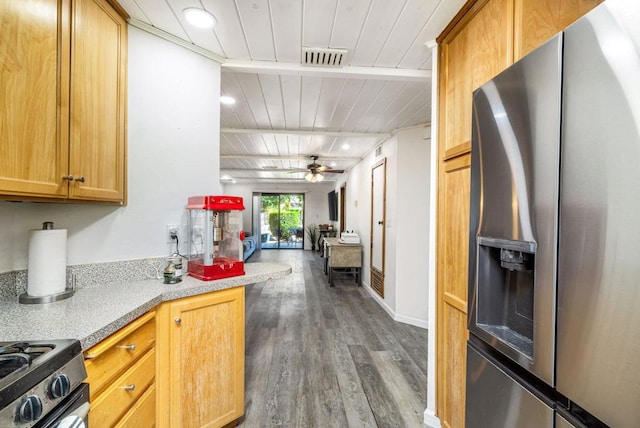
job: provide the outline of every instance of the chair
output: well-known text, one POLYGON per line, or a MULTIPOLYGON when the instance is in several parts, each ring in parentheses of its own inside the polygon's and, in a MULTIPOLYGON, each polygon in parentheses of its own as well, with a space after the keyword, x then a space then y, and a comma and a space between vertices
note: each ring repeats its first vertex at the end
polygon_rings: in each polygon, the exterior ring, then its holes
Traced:
POLYGON ((301 238, 301 237, 300 233, 301 229, 295 228, 289 228, 288 231, 289 229, 288 243, 295 245, 295 244, 299 242, 299 238, 301 238))

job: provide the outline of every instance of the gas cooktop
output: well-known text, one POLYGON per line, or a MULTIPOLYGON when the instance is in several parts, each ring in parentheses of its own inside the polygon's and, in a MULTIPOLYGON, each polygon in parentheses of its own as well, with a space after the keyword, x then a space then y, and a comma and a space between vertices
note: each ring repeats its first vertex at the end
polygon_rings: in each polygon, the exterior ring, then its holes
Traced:
POLYGON ((28 424, 36 421, 48 413, 56 403, 64 398, 86 378, 86 374, 79 341, 75 340, 56 340, 48 341, 0 342, 0 426, 17 426, 22 423, 28 424))

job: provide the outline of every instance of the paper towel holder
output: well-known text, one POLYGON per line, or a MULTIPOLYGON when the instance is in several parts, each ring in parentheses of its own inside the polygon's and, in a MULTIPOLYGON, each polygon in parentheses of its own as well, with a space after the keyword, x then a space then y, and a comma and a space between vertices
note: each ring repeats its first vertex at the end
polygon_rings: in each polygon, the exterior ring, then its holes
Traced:
POLYGON ((37 304, 50 303, 58 301, 63 300, 70 297, 75 293, 76 289, 76 275, 74 272, 72 275, 72 284, 70 288, 66 288, 64 292, 54 294, 45 296, 30 296, 25 292, 19 296, 19 303, 26 304, 37 304))
MULTIPOLYGON (((76 275, 75 272, 72 276, 72 282, 71 287, 66 288, 63 292, 42 296, 29 296, 26 292, 20 295, 18 299, 19 303, 26 304, 39 304, 50 303, 58 301, 63 300, 70 297, 75 293, 76 289, 76 275)), ((43 222, 42 230, 53 230, 53 222, 43 222)))
POLYGON ((21 294, 19 297, 19 303, 26 304, 37 304, 50 303, 62 300, 71 297, 75 293, 75 289, 71 288, 68 288, 63 292, 45 296, 30 296, 26 293, 21 294))

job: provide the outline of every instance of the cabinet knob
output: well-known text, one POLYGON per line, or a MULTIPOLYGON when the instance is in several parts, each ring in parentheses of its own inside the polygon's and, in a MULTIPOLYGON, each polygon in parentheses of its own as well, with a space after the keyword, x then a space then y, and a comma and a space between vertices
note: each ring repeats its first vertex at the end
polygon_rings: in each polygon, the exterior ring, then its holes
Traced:
POLYGON ((121 386, 120 388, 125 390, 128 391, 134 391, 135 389, 135 384, 131 384, 129 385, 121 386))
POLYGON ((176 318, 175 321, 176 325, 179 325, 177 326, 181 325, 182 320, 180 319, 182 318, 176 318))
POLYGON ((85 181, 85 177, 83 176, 77 178, 73 178, 73 180, 79 182, 84 183, 85 181))
POLYGON ((130 351, 134 351, 136 349, 136 345, 134 344, 131 344, 127 345, 123 345, 115 346, 118 348, 125 349, 130 351))
POLYGON ((67 180, 72 181, 75 179, 73 175, 66 175, 62 177, 63 180, 67 180))

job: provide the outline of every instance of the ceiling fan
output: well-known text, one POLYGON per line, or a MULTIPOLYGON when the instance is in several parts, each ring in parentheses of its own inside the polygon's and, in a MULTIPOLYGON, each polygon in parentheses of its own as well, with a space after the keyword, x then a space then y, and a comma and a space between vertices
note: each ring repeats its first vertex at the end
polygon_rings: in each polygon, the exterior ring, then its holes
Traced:
POLYGON ((320 182, 324 180, 324 176, 323 173, 344 173, 344 170, 333 169, 328 166, 317 163, 319 156, 315 155, 311 155, 310 158, 312 162, 306 166, 306 169, 294 169, 289 172, 308 172, 305 176, 305 181, 316 182, 320 182))

